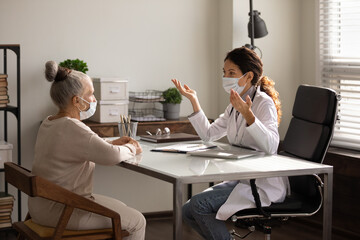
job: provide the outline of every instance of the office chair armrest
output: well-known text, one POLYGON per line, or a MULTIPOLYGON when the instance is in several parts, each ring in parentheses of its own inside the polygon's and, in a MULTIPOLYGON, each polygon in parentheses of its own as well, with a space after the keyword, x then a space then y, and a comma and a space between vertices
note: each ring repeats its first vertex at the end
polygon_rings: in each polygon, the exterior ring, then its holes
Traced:
POLYGON ((322 180, 317 174, 313 174, 313 175, 317 181, 317 182, 322 189, 324 185, 324 184, 322 180))

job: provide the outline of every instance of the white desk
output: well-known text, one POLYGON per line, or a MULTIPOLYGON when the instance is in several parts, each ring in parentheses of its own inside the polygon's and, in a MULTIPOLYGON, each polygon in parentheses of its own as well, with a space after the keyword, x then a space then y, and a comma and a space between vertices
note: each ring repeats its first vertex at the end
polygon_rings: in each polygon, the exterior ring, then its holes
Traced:
MULTIPOLYGON (((134 162, 122 162, 119 166, 150 176, 154 177, 173 184, 173 209, 174 213, 173 226, 173 238, 176 240, 182 239, 182 218, 183 192, 185 184, 214 182, 228 180, 252 179, 257 178, 317 174, 324 174, 324 193, 323 216, 323 240, 331 240, 332 209, 333 166, 331 166, 313 163, 301 160, 278 155, 268 156, 255 156, 250 158, 239 160, 229 160, 189 156, 184 154, 155 152, 150 152, 151 149, 156 147, 169 145, 172 143, 164 144, 154 144, 141 141, 143 149, 143 153, 131 160, 134 162)), ((221 143, 215 143, 225 148, 231 148, 231 146, 221 143)))

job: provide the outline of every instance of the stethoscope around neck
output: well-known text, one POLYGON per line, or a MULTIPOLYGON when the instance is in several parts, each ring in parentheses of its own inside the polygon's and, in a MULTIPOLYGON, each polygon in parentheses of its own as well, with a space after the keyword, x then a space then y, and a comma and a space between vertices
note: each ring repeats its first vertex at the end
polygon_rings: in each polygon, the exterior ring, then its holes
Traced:
MULTIPOLYGON (((257 87, 255 87, 255 90, 253 95, 251 99, 252 103, 254 99, 257 91, 257 87)), ((230 111, 229 117, 231 115, 234 109, 234 107, 232 107, 230 111)))

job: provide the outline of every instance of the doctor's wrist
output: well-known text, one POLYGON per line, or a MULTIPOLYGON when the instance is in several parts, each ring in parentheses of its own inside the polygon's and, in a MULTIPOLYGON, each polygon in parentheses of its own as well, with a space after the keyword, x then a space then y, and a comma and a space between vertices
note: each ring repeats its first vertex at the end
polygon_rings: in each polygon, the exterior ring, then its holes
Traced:
POLYGON ((251 112, 245 116, 243 116, 246 122, 247 126, 248 126, 252 125, 255 121, 255 117, 253 113, 251 112))
POLYGON ((199 102, 197 98, 193 98, 191 101, 191 102, 193 109, 194 112, 199 112, 201 109, 201 107, 199 102))

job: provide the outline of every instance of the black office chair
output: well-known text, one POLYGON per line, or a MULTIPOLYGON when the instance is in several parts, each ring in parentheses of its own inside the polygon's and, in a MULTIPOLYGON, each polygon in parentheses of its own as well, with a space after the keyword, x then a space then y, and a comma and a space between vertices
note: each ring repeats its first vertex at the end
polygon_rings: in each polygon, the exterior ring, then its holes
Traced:
MULTIPOLYGON (((282 149, 278 154, 299 158, 313 162, 322 163, 326 153, 333 134, 334 125, 337 120, 337 107, 340 97, 334 90, 326 88, 306 85, 300 85, 297 91, 292 113, 293 116, 282 145, 282 149)), ((238 212, 232 217, 232 221, 237 225, 245 226, 249 228, 249 232, 244 236, 239 236, 233 229, 232 234, 240 238, 244 238, 256 229, 264 232, 266 239, 270 240, 271 230, 271 226, 276 223, 286 220, 290 217, 297 217, 310 216, 314 214, 321 208, 323 200, 322 189, 323 184, 320 178, 316 175, 308 175, 289 177, 291 193, 282 203, 273 203, 268 207, 262 207, 255 182, 255 179, 250 180, 252 190, 257 208, 249 209, 245 209, 238 212)))

